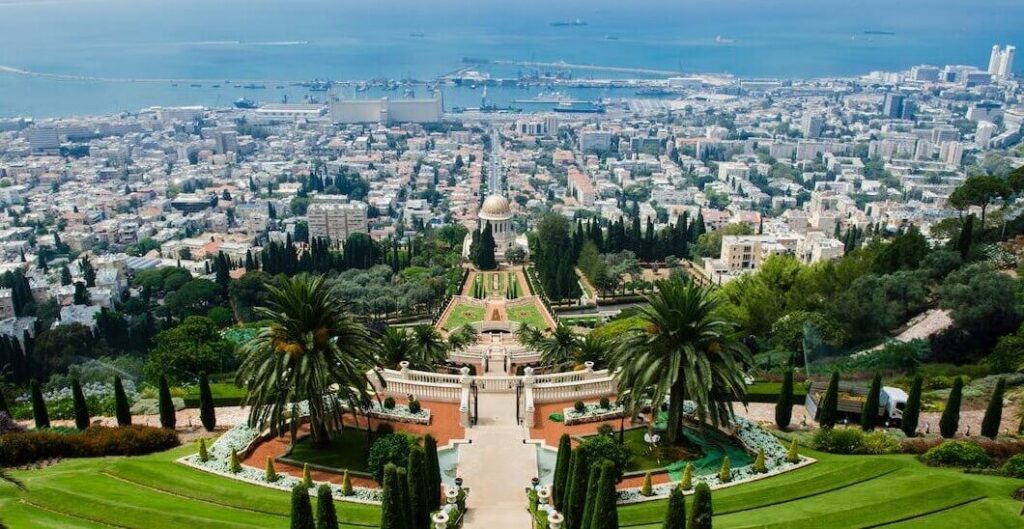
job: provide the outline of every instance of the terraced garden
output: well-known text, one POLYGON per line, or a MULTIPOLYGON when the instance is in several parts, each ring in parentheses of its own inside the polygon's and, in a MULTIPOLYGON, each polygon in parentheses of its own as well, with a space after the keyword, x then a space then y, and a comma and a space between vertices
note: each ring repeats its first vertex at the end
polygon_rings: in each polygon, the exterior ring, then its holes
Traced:
POLYGON ((470 305, 462 303, 458 303, 452 308, 451 312, 443 326, 445 330, 454 330, 459 328, 466 324, 479 321, 483 321, 485 316, 485 308, 470 305))
MULTIPOLYGON (((818 463, 780 476, 715 492, 713 498, 715 513, 715 528, 783 528, 800 527, 863 528, 867 527, 918 528, 951 527, 970 524, 975 527, 1024 527, 1024 520, 1018 514, 1022 505, 1010 496, 1022 485, 1021 481, 924 466, 911 456, 837 456, 804 450, 805 454, 818 459, 818 463)), ((666 502, 662 500, 619 507, 620 526, 647 529, 661 529, 666 502)))
MULTIPOLYGON (((15 476, 23 481, 29 491, 21 493, 10 487, 0 487, 0 517, 11 529, 26 528, 82 529, 111 528, 142 529, 156 527, 202 528, 206 529, 289 528, 289 493, 243 483, 206 473, 178 464, 174 460, 195 450, 195 446, 185 446, 167 452, 141 457, 68 460, 42 470, 13 472, 15 476)), ((379 526, 379 507, 336 501, 341 527, 349 529, 379 526)))
POLYGON ((548 325, 547 321, 535 305, 531 304, 515 307, 508 307, 507 310, 508 319, 512 321, 517 321, 531 326, 537 329, 547 329, 548 325))

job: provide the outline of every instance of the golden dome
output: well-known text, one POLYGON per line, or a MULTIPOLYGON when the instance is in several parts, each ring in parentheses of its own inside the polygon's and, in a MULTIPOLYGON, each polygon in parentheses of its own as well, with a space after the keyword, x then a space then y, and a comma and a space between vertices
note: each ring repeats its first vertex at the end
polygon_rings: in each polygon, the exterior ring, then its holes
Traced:
POLYGON ((511 215, 511 211, 509 202, 505 197, 498 195, 490 195, 485 200, 480 210, 480 214, 490 216, 502 217, 511 215))

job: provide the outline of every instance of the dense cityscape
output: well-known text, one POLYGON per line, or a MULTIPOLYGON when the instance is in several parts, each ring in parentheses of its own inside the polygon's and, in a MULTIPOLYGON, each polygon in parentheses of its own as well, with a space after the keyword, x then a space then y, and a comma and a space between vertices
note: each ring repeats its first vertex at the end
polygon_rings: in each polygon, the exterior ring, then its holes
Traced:
MULTIPOLYGON (((431 81, 308 81, 302 102, 258 101, 266 86, 240 86, 234 104, 150 107, 113 114, 64 118, 0 115, 0 527, 388 528, 701 529, 716 527, 1010 527, 1024 525, 1024 201, 1024 88, 1014 70, 1014 43, 976 51, 985 64, 915 65, 848 78, 776 79, 607 67, 608 78, 579 76, 593 65, 505 61, 530 72, 512 78, 490 73, 491 60, 464 58, 460 69, 431 81), (534 98, 494 103, 487 93, 505 87, 544 89, 534 98), (479 91, 480 105, 450 105, 445 94, 479 91), (572 94, 579 88, 616 91, 587 100, 572 94), (351 98, 348 88, 385 94, 351 98)), ((577 19, 551 22, 555 28, 587 25, 577 19)))

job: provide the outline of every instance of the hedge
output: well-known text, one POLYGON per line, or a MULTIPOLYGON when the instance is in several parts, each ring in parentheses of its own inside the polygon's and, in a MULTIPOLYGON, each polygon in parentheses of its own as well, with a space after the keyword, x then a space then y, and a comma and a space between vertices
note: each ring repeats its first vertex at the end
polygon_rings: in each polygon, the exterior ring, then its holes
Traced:
POLYGON ((179 441, 174 431, 159 428, 137 425, 121 427, 109 427, 95 426, 79 432, 65 433, 47 430, 38 430, 10 433, 0 436, 0 467, 19 466, 47 459, 60 458, 143 455, 165 450, 177 446, 179 441))

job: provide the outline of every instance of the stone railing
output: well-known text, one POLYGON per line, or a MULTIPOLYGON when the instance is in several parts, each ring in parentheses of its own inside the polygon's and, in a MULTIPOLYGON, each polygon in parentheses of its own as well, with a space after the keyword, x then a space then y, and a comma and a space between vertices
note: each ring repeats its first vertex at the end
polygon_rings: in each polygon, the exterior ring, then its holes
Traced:
POLYGON ((491 332, 501 332, 514 333, 519 327, 521 323, 514 321, 479 321, 470 323, 470 324, 478 333, 491 332))

